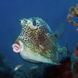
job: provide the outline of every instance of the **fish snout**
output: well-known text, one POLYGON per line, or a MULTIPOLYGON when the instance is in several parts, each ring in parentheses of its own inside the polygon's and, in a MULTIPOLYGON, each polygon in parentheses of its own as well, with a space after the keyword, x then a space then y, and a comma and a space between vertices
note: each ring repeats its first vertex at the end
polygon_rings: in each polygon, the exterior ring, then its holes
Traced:
POLYGON ((15 42, 12 46, 14 52, 17 53, 21 53, 19 52, 23 51, 23 44, 20 40, 16 40, 16 44, 15 42))

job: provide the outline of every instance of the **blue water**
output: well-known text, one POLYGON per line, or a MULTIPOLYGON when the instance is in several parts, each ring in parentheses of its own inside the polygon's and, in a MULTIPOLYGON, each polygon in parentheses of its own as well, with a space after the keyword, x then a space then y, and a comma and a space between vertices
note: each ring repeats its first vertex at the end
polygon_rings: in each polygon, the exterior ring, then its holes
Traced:
POLYGON ((20 64, 22 62, 21 58, 17 54, 12 51, 12 45, 18 36, 20 32, 21 28, 20 22, 19 20, 23 18, 28 18, 36 16, 34 17, 40 17, 46 21, 50 26, 53 31, 58 30, 59 26, 62 24, 64 25, 65 29, 66 30, 64 34, 59 40, 59 44, 62 46, 64 46, 67 41, 69 49, 72 53, 75 50, 76 44, 78 41, 78 31, 76 31, 76 28, 78 27, 74 27, 73 24, 68 23, 66 19, 69 12, 68 12, 70 7, 73 6, 75 6, 78 2, 77 0, 0 0, 0 52, 4 55, 7 60, 13 64, 20 64))

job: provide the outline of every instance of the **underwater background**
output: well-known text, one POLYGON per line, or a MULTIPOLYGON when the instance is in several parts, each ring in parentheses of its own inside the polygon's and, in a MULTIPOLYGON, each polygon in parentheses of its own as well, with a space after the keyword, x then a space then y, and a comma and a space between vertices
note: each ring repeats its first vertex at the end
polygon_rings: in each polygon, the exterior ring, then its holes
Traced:
MULTIPOLYGON (((78 2, 78 0, 0 0, 0 53, 3 54, 3 55, 8 62, 10 62, 13 66, 24 63, 24 61, 20 58, 18 54, 14 53, 12 49, 12 45, 20 33, 21 29, 20 21, 22 18, 39 17, 46 21, 53 31, 53 32, 57 30, 61 32, 63 28, 64 26, 65 31, 63 35, 58 40, 59 44, 62 46, 64 46, 67 42, 68 46, 68 47, 70 51, 70 52, 74 52, 75 48, 76 48, 76 44, 78 41, 78 31, 75 30, 78 28, 78 27, 74 27, 73 24, 67 22, 67 16, 69 12, 69 8, 72 6, 74 6, 75 7, 78 2), (59 25, 63 25, 63 26, 62 28, 62 26, 59 25)), ((29 63, 25 62, 26 65, 29 63)))

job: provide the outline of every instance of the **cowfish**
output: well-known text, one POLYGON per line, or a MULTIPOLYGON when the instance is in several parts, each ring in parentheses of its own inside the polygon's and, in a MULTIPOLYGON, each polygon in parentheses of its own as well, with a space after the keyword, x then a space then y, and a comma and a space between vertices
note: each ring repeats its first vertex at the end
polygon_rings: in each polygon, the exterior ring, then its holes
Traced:
POLYGON ((21 57, 23 59, 26 61, 34 63, 42 63, 53 64, 58 65, 59 63, 59 54, 66 54, 67 52, 67 51, 66 47, 61 47, 57 42, 57 40, 58 34, 53 33, 53 32, 50 27, 42 18, 36 17, 32 17, 27 19, 25 18, 24 18, 20 21, 21 23, 22 28, 21 31, 20 35, 18 36, 15 42, 12 46, 14 52, 18 53, 21 57))

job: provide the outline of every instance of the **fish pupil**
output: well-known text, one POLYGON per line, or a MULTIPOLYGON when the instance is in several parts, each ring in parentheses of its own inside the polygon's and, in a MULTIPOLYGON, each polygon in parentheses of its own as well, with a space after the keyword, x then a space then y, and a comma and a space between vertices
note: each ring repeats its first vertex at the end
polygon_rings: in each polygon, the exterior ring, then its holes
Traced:
POLYGON ((36 21, 34 19, 33 24, 35 27, 36 25, 36 21))

